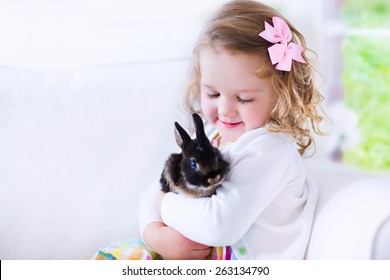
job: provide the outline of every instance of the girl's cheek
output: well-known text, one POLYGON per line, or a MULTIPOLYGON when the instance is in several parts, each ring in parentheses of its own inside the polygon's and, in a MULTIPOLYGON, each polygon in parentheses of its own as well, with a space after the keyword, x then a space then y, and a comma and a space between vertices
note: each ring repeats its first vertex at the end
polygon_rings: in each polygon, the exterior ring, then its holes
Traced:
POLYGON ((203 114, 207 121, 214 124, 216 116, 215 111, 216 113, 216 109, 213 109, 212 107, 207 104, 201 104, 201 109, 203 114))

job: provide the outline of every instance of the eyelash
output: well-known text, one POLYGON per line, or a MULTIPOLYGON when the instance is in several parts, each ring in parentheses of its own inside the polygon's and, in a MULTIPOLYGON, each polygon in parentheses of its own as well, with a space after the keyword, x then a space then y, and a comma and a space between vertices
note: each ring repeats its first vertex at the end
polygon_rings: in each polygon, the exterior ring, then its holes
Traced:
POLYGON ((238 101, 243 104, 249 103, 253 101, 253 99, 247 99, 249 100, 238 98, 240 97, 237 97, 238 101))
MULTIPOLYGON (((237 101, 243 104, 245 104, 249 103, 253 101, 253 97, 252 99, 242 99, 239 97, 237 97, 237 101)), ((209 93, 207 94, 210 99, 214 99, 219 97, 221 95, 218 93, 213 93, 211 94, 209 93)))
POLYGON ((219 97, 220 94, 218 93, 213 93, 211 94, 209 93, 207 94, 210 99, 216 98, 219 97))

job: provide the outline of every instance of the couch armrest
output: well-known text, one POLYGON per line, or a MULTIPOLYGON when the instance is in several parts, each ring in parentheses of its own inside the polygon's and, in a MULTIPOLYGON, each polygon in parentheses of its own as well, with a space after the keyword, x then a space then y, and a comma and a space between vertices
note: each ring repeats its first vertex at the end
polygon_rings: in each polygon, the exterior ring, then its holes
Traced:
POLYGON ((316 214, 311 237, 306 255, 306 259, 361 259, 388 258, 390 253, 389 241, 390 239, 390 226, 389 222, 390 212, 390 182, 389 178, 375 177, 360 179, 346 186, 339 190, 327 201, 321 205, 316 214))
POLYGON ((383 259, 390 260, 390 216, 387 217, 387 218, 382 224, 379 228, 375 237, 373 246, 372 255, 373 259, 383 259))

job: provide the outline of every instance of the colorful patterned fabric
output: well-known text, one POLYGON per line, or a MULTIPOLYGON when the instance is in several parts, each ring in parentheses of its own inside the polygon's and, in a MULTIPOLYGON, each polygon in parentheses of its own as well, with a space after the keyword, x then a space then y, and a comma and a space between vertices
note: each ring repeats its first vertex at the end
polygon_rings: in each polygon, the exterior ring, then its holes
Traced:
MULTIPOLYGON (((142 240, 130 240, 120 241, 115 243, 103 249, 99 249, 92 259, 95 260, 160 260, 164 259, 161 256, 147 248, 142 240)), ((208 259, 213 260, 231 260, 233 256, 234 258, 231 247, 214 247, 208 259)))
POLYGON ((214 147, 218 148, 220 146, 221 136, 218 132, 211 141, 211 145, 214 147))
POLYGON ((213 247, 213 250, 212 250, 210 259, 213 260, 230 260, 234 259, 234 255, 230 246, 226 246, 228 247, 213 247))
POLYGON ((119 241, 103 249, 99 249, 93 258, 95 260, 156 260, 163 259, 159 255, 152 251, 147 248, 144 243, 140 240, 127 240, 123 241, 119 241))

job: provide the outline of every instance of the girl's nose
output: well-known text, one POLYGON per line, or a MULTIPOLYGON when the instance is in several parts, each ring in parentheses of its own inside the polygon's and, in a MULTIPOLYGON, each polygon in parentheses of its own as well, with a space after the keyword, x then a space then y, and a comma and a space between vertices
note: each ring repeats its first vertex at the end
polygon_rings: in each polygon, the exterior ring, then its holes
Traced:
POLYGON ((221 99, 218 105, 218 114, 221 116, 227 117, 231 117, 235 116, 236 112, 236 110, 234 106, 231 101, 225 99, 225 100, 221 98, 221 99))

